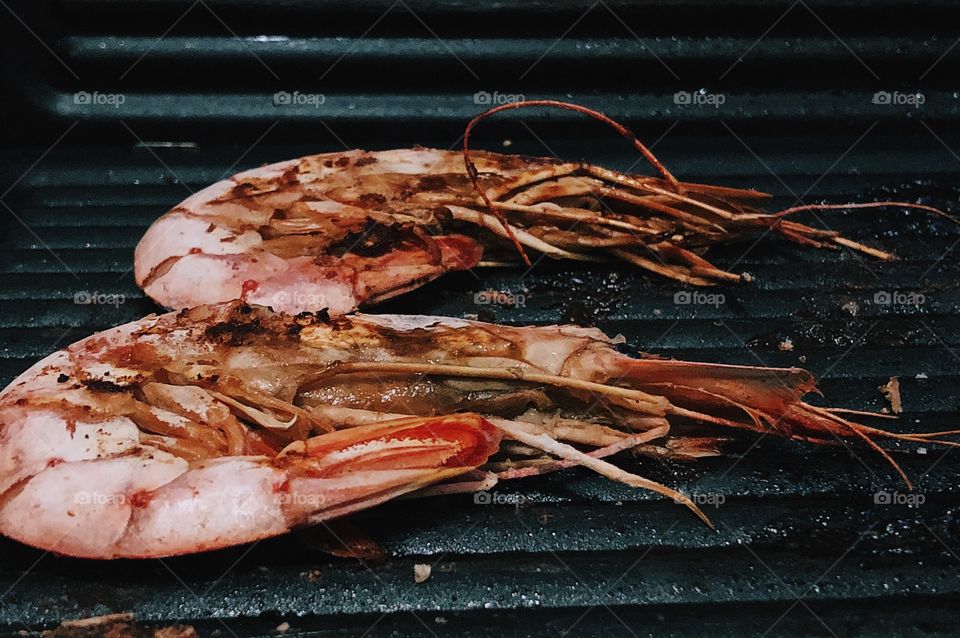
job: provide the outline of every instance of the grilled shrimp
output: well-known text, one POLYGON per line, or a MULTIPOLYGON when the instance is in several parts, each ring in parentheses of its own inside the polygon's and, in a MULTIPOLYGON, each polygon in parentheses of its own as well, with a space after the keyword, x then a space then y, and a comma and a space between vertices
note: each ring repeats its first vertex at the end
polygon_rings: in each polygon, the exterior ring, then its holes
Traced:
POLYGON ((263 538, 367 508, 406 493, 424 495, 481 489, 498 481, 582 466, 615 480, 677 499, 704 517, 683 494, 612 465, 605 458, 628 449, 647 456, 691 459, 719 453, 726 428, 757 430, 817 443, 856 438, 878 448, 874 438, 889 437, 930 443, 949 433, 895 434, 849 422, 831 411, 806 404, 800 398, 815 386, 804 370, 742 367, 624 356, 614 348, 618 342, 593 329, 565 326, 515 328, 438 317, 361 315, 330 318, 326 313, 278 314, 266 308, 233 302, 149 317, 88 337, 32 366, 0 394, 0 532, 25 543, 67 555, 94 558, 165 556, 214 549, 263 538))
POLYGON ((529 265, 528 249, 552 258, 585 261, 622 260, 643 269, 693 285, 740 281, 740 275, 717 268, 702 256, 709 246, 771 232, 800 243, 817 247, 844 246, 886 260, 891 254, 849 240, 832 231, 813 228, 785 218, 801 209, 850 208, 892 205, 939 211, 921 205, 890 202, 836 206, 815 205, 764 214, 757 204, 769 196, 761 192, 678 181, 631 132, 603 115, 575 105, 549 101, 530 101, 496 107, 469 122, 462 153, 424 148, 368 152, 360 150, 307 156, 246 171, 199 191, 154 222, 136 248, 135 281, 155 302, 172 309, 239 299, 288 312, 327 310, 332 314, 342 314, 410 290, 451 271, 504 262, 511 243, 529 265), (623 173, 595 165, 549 158, 468 151, 469 130, 481 119, 502 109, 550 105, 596 116, 628 138, 660 174, 655 177, 623 173))

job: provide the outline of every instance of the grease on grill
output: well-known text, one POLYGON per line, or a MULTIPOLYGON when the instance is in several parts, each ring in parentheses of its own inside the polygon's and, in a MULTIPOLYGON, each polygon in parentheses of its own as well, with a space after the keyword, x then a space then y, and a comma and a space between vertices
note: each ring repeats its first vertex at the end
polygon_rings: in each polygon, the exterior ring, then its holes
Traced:
POLYGON ((588 280, 586 276, 571 276, 567 274, 559 274, 546 280, 542 285, 548 289, 547 297, 563 300, 561 309, 561 318, 563 322, 586 326, 591 326, 613 314, 616 310, 628 304, 636 293, 633 289, 634 278, 630 275, 615 271, 604 274, 600 281, 588 280))

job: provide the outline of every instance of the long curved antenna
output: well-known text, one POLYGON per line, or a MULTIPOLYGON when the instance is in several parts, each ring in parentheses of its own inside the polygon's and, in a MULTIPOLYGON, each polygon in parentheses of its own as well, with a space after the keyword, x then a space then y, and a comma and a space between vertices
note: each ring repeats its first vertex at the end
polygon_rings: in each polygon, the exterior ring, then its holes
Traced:
POLYGON ((469 138, 473 128, 481 121, 501 111, 523 108, 538 107, 546 107, 557 108, 585 114, 606 124, 630 141, 633 145, 673 188, 678 193, 682 193, 683 189, 678 181, 655 156, 646 145, 641 142, 634 133, 624 126, 600 112, 580 105, 556 100, 526 100, 496 106, 477 115, 468 122, 463 135, 463 154, 466 171, 472 183, 492 215, 496 217, 515 246, 527 266, 532 265, 521 243, 515 235, 502 212, 495 208, 489 197, 479 184, 479 174, 469 155, 469 138))

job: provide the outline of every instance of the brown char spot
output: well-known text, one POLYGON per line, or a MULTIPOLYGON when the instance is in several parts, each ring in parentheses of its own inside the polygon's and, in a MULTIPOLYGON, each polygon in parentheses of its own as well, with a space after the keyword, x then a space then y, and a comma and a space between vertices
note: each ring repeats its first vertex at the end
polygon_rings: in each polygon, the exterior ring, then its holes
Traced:
POLYGON ((242 346, 257 335, 262 334, 265 330, 259 319, 255 319, 248 321, 239 320, 231 318, 226 321, 218 323, 209 327, 205 330, 205 336, 209 339, 230 346, 242 346))
POLYGON ((103 354, 101 358, 102 362, 111 364, 119 368, 145 369, 159 365, 164 362, 152 345, 136 341, 132 343, 112 347, 103 354))
POLYGON ((150 502, 153 496, 151 492, 145 491, 139 491, 130 495, 129 500, 131 504, 134 508, 142 508, 147 506, 150 502))
POLYGON ((438 175, 423 175, 418 182, 418 188, 422 191, 437 191, 445 189, 448 186, 449 182, 445 177, 438 175))
POLYGON ((302 167, 297 163, 286 169, 279 178, 278 182, 280 186, 291 186, 299 183, 299 175, 302 167))
POLYGON ((368 207, 383 205, 387 202, 387 198, 383 194, 370 192, 366 192, 359 196, 359 203, 368 207))
POLYGON ((94 392, 115 393, 122 393, 132 389, 134 386, 123 386, 108 380, 102 379, 89 379, 85 380, 81 380, 81 382, 85 387, 94 392))
POLYGON ((260 190, 257 185, 249 182, 243 182, 235 185, 231 191, 231 196, 235 198, 243 198, 248 197, 256 193, 260 190))

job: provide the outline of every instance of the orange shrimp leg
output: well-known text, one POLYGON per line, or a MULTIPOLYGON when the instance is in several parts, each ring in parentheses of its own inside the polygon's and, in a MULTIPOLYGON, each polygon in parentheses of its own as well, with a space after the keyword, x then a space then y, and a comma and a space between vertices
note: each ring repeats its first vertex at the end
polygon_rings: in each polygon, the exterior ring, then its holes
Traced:
POLYGON ((473 414, 456 414, 439 417, 397 419, 374 425, 354 427, 292 443, 279 454, 275 463, 286 468, 288 479, 282 490, 289 494, 287 515, 302 522, 318 522, 370 507, 415 490, 471 472, 484 463, 499 447, 500 431, 483 418, 473 414))

